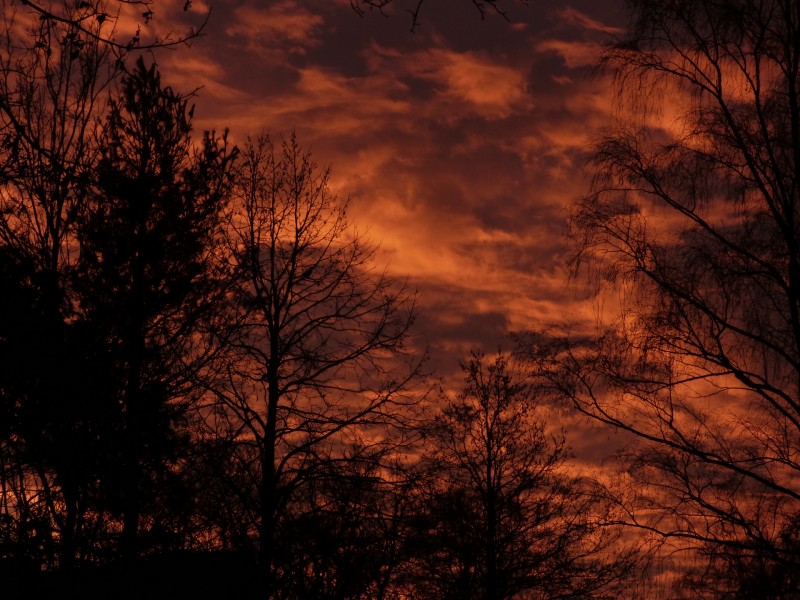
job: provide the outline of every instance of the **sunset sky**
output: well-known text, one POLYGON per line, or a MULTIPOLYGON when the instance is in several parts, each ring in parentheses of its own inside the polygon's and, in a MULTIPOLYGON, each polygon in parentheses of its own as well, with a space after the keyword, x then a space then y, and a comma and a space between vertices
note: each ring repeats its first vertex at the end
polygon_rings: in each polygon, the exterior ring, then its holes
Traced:
MULTIPOLYGON (((409 1, 396 0, 385 17, 374 11, 358 17, 347 0, 274 0, 263 2, 217 0, 204 36, 189 48, 156 55, 167 83, 184 92, 201 86, 197 100, 195 129, 230 129, 235 141, 265 131, 276 137, 294 130, 321 166, 331 165, 333 186, 341 197, 350 197, 352 220, 381 245, 380 258, 396 278, 408 277, 410 286, 419 292, 420 315, 416 329, 421 344, 430 347, 430 368, 446 378, 471 348, 511 347, 508 333, 566 321, 588 323, 594 318, 592 303, 581 300, 581 285, 568 285, 565 261, 569 249, 566 227, 569 206, 587 190, 590 175, 585 168, 587 149, 610 123, 611 107, 608 82, 592 74, 592 65, 604 45, 620 35, 624 20, 620 0, 558 2, 534 0, 528 5, 506 0, 508 21, 490 11, 484 20, 469 0, 426 1, 417 30, 410 33, 409 1)), ((208 8, 196 1, 191 8, 198 15, 208 8)))

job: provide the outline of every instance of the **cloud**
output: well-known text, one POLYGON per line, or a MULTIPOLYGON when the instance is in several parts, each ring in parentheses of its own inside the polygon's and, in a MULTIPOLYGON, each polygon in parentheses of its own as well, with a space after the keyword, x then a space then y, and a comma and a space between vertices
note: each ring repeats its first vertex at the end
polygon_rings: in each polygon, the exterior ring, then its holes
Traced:
POLYGON ((558 12, 559 17, 563 22, 579 26, 581 28, 590 31, 612 34, 619 34, 624 31, 620 28, 607 25, 597 20, 593 19, 585 14, 571 7, 568 7, 558 12))
POLYGON ((373 136, 377 128, 384 127, 392 121, 405 118, 411 110, 408 100, 403 97, 405 90, 403 84, 381 77, 349 77, 319 66, 311 66, 297 69, 297 79, 293 88, 270 100, 262 113, 270 128, 283 129, 294 127, 306 130, 315 137, 373 136))
POLYGON ((229 102, 240 102, 249 98, 248 94, 234 85, 226 82, 225 71, 220 64, 208 59, 201 51, 191 55, 182 56, 178 59, 179 63, 179 68, 173 62, 175 58, 173 55, 162 55, 163 59, 158 66, 167 66, 165 79, 166 83, 182 93, 188 93, 197 90, 204 98, 217 99, 229 102))
POLYGON ((602 44, 595 42, 577 41, 557 39, 548 39, 540 42, 535 45, 536 52, 545 53, 550 52, 559 55, 563 60, 565 65, 571 69, 576 69, 590 66, 596 63, 597 59, 601 54, 603 50, 602 44))
POLYGON ((183 10, 183 2, 163 3, 116 2, 107 4, 108 13, 104 27, 113 27, 115 40, 120 43, 127 43, 137 37, 143 47, 161 40, 174 42, 179 39, 191 39, 198 30, 202 28, 210 9, 203 2, 190 6, 188 10, 183 10))
POLYGON ((348 215, 380 245, 379 260, 396 278, 408 277, 410 287, 420 290, 420 326, 433 350, 435 366, 452 370, 470 348, 509 345, 508 332, 564 320, 582 304, 565 285, 566 206, 583 193, 582 163, 593 129, 607 120, 604 92, 576 71, 596 58, 603 29, 572 14, 565 30, 563 22, 545 32, 533 18, 531 27, 509 27, 488 46, 482 38, 485 25, 476 19, 473 40, 453 24, 454 35, 429 25, 421 34, 408 34, 401 15, 378 22, 355 17, 346 5, 323 8, 301 1, 273 3, 261 11, 245 5, 220 11, 221 19, 207 38, 210 48, 197 57, 215 67, 187 62, 185 78, 198 77, 219 86, 200 93, 217 117, 217 128, 229 125, 238 136, 268 130, 275 136, 293 129, 321 166, 332 165, 332 185, 341 197, 351 197, 348 215), (399 28, 396 36, 385 33, 392 22, 399 28), (234 89, 226 101, 224 85, 234 89))
POLYGON ((495 62, 486 57, 474 52, 464 52, 460 53, 445 49, 433 49, 416 57, 412 64, 421 67, 419 74, 441 85, 450 97, 462 100, 474 106, 482 116, 489 118, 500 118, 508 115, 527 98, 524 74, 512 67, 495 62))
POLYGON ((262 8, 246 5, 235 8, 233 21, 225 29, 225 34, 230 37, 240 39, 249 51, 262 52, 277 48, 292 54, 305 54, 308 48, 317 46, 322 42, 321 31, 324 20, 321 16, 300 6, 293 0, 283 0, 262 8))
MULTIPOLYGON (((413 348, 430 348, 429 370, 457 391, 463 380, 457 364, 474 348, 511 350, 515 342, 508 334, 570 322, 572 333, 592 332, 598 312, 612 308, 600 305, 593 287, 568 284, 570 250, 567 223, 569 205, 587 192, 589 177, 583 170, 586 152, 601 128, 612 124, 607 81, 585 76, 611 33, 609 8, 593 10, 592 16, 567 8, 556 15, 540 2, 525 8, 525 23, 511 25, 499 19, 453 21, 446 7, 432 7, 423 29, 410 35, 403 13, 387 19, 373 15, 361 20, 350 11, 349 1, 275 0, 260 4, 242 2, 215 4, 207 34, 190 50, 158 55, 168 67, 164 81, 184 91, 201 85, 195 129, 230 127, 237 138, 267 130, 276 138, 293 130, 321 167, 332 166, 332 188, 342 198, 349 198, 348 217, 378 245, 377 266, 419 293, 413 348)), ((578 451, 591 458, 603 456, 614 445, 575 424, 578 451)))
POLYGON ((523 70, 506 62, 496 60, 481 52, 469 51, 460 52, 444 47, 429 48, 407 55, 395 50, 373 45, 368 56, 373 73, 385 71, 390 63, 401 77, 419 79, 432 84, 439 100, 447 103, 451 106, 461 104, 463 113, 466 107, 473 113, 488 119, 503 119, 516 111, 529 108, 529 99, 526 76, 523 70))

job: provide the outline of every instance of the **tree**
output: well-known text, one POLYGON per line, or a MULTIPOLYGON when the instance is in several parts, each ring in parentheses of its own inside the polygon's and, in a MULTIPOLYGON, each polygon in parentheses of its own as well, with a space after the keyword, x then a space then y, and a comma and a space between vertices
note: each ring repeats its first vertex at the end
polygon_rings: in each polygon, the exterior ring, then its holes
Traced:
POLYGON ((413 480, 397 474, 389 479, 386 473, 386 461, 370 455, 367 448, 349 449, 343 461, 328 461, 319 467, 314 476, 303 481, 292 496, 283 516, 282 536, 275 541, 281 553, 276 565, 282 574, 280 585, 282 595, 291 598, 372 599, 402 598, 397 586, 397 575, 401 572, 403 559, 402 545, 407 521, 405 516, 413 480))
POLYGON ((130 559, 137 554, 141 518, 147 505, 158 499, 158 478, 171 477, 177 421, 184 411, 198 371, 207 360, 208 349, 198 345, 199 327, 214 304, 218 288, 212 268, 223 205, 228 191, 229 169, 233 154, 224 139, 207 132, 197 150, 193 148, 190 134, 192 110, 186 99, 162 84, 155 65, 147 67, 140 57, 131 73, 123 78, 119 97, 113 99, 100 142, 100 155, 90 205, 81 217, 78 235, 80 255, 75 284, 80 310, 78 326, 86 331, 104 367, 94 377, 105 382, 102 401, 117 410, 107 459, 118 464, 102 473, 112 501, 109 511, 122 517, 121 552, 130 559))
MULTIPOLYGON (((371 458, 386 456, 401 442, 403 414, 412 403, 402 392, 417 368, 403 359, 414 314, 413 296, 374 267, 375 247, 346 221, 345 206, 329 190, 329 171, 320 171, 293 137, 276 149, 266 136, 248 144, 244 150, 228 224, 229 254, 233 267, 231 292, 232 324, 223 335, 232 351, 220 368, 220 383, 215 390, 217 417, 222 413, 225 433, 240 446, 239 455, 257 493, 257 505, 250 508, 268 591, 275 594, 277 540, 284 536, 285 514, 304 484, 338 463, 356 460, 347 450, 367 446, 371 458)), ((211 406, 206 410, 210 420, 215 415, 211 406)))
POLYGON ((109 85, 119 72, 106 50, 87 34, 80 34, 64 26, 27 20, 5 5, 0 56, 0 246, 9 299, 1 318, 3 369, 0 395, 6 424, 0 444, 0 460, 3 464, 3 504, 7 523, 14 523, 11 545, 24 554, 29 543, 39 548, 30 554, 44 566, 58 563, 66 567, 85 549, 80 540, 82 531, 93 529, 84 508, 93 492, 94 472, 82 451, 90 446, 94 431, 88 424, 96 417, 90 402, 81 401, 93 381, 77 347, 83 342, 73 327, 74 309, 69 280, 76 263, 75 231, 77 219, 85 205, 90 176, 98 156, 92 127, 104 109, 109 85), (38 542, 28 535, 35 529, 38 542))
POLYGON ((107 522, 99 482, 109 471, 108 447, 118 413, 113 410, 113 384, 98 374, 111 372, 109 359, 97 332, 87 325, 87 308, 99 298, 79 298, 75 287, 88 287, 85 278, 75 276, 81 254, 84 274, 87 263, 78 229, 89 221, 90 199, 96 190, 102 143, 97 139, 115 87, 126 68, 125 59, 130 49, 149 49, 186 42, 197 34, 148 36, 138 31, 131 41, 117 39, 117 26, 130 20, 132 11, 143 8, 142 20, 147 23, 153 15, 151 2, 88 2, 73 0, 59 3, 23 2, 4 2, 0 44, 0 271, 10 293, 0 320, 0 345, 4 366, 0 375, 0 408, 6 423, 0 435, 0 498, 4 524, 2 541, 10 554, 29 555, 43 567, 69 568, 76 560, 96 559, 101 546, 109 549, 107 522))
POLYGON ((580 257, 600 279, 622 292, 622 311, 613 326, 593 342, 543 352, 554 371, 562 375, 561 387, 585 413, 639 439, 628 455, 627 468, 638 499, 630 508, 630 522, 670 541, 700 549, 709 556, 797 564, 796 542, 789 542, 800 506, 797 453, 800 428, 800 210, 798 167, 800 163, 800 13, 797 2, 736 0, 660 2, 629 1, 634 18, 628 37, 607 51, 602 62, 616 77, 622 119, 596 149, 593 166, 597 174, 592 194, 577 207, 574 223, 582 240, 580 257))
POLYGON ((419 597, 501 599, 523 595, 533 598, 614 598, 614 589, 625 577, 632 556, 612 548, 618 536, 613 528, 602 526, 607 507, 596 487, 569 474, 565 462, 568 457, 564 437, 548 434, 531 380, 499 353, 488 366, 482 354, 474 353, 462 368, 465 374, 463 391, 456 399, 444 398, 444 406, 426 430, 426 463, 430 468, 428 488, 419 499, 422 509, 411 535, 411 579, 419 597))
POLYGON ((2 50, 0 57, 0 131, 3 160, 1 193, 4 218, 0 222, 0 235, 4 245, 21 259, 30 260, 41 281, 42 295, 55 313, 70 310, 66 296, 68 273, 75 261, 73 238, 75 222, 85 203, 89 177, 97 158, 97 146, 92 132, 94 124, 104 110, 109 87, 120 73, 119 66, 109 59, 108 49, 101 46, 92 35, 97 30, 77 31, 61 23, 52 24, 20 17, 12 7, 5 7, 3 14, 2 50))

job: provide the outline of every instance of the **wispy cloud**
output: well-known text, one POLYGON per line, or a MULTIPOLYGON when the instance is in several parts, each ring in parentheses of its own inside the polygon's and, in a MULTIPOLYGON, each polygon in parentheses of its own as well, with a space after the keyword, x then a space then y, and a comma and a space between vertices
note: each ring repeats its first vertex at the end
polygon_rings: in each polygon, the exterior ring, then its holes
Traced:
POLYGON ((242 46, 250 52, 263 53, 280 49, 291 54, 305 54, 309 47, 318 46, 322 40, 321 34, 324 21, 321 15, 312 12, 292 0, 283 0, 266 6, 243 5, 235 9, 233 21, 225 29, 226 35, 241 40, 242 46))
POLYGON ((531 5, 529 20, 513 28, 501 20, 467 24, 429 19, 423 32, 408 34, 401 14, 392 19, 358 19, 345 1, 325 5, 307 0, 277 1, 260 8, 247 4, 221 11, 221 17, 199 49, 193 49, 182 75, 170 74, 206 82, 197 112, 218 128, 229 125, 239 137, 266 129, 276 135, 293 129, 321 165, 332 164, 334 189, 351 200, 349 215, 381 246, 381 259, 389 262, 390 271, 420 291, 420 326, 437 353, 436 363, 451 369, 470 347, 497 345, 508 332, 564 319, 581 304, 565 286, 566 207, 584 192, 586 181, 581 173, 585 152, 596 130, 609 120, 602 83, 583 77, 613 27, 577 11, 561 11, 552 27, 542 25, 553 16, 531 5), (486 42, 488 27, 495 27, 491 45, 486 42))
POLYGON ((469 104, 484 118, 500 118, 508 116, 515 109, 524 106, 527 96, 525 75, 517 69, 498 62, 476 52, 457 52, 449 49, 437 48, 415 55, 410 62, 412 73, 432 81, 442 93, 451 100, 460 100, 469 104))
POLYGON ((571 69, 576 69, 593 65, 602 52, 603 48, 602 44, 595 42, 578 41, 559 39, 548 39, 540 42, 535 45, 536 51, 541 53, 550 52, 554 53, 562 57, 566 66, 571 69))
POLYGON ((367 56, 373 73, 387 72, 390 64, 393 74, 402 78, 423 80, 431 85, 440 103, 447 106, 449 114, 469 112, 487 119, 505 118, 515 111, 529 108, 526 74, 521 69, 477 51, 466 51, 460 52, 444 47, 429 48, 409 55, 398 50, 373 45, 367 56))
POLYGON ((196 90, 205 99, 221 100, 227 102, 240 102, 250 98, 247 93, 231 82, 226 82, 225 70, 220 64, 208 59, 205 52, 199 52, 179 57, 167 55, 161 63, 174 68, 168 68, 166 75, 168 84, 183 93, 188 93, 196 90), (175 68, 173 61, 178 58, 180 68, 175 68))
POLYGON ((594 19, 583 13, 571 7, 568 7, 558 12, 559 17, 563 22, 576 25, 586 30, 611 34, 620 34, 623 30, 619 27, 607 25, 598 20, 594 19))

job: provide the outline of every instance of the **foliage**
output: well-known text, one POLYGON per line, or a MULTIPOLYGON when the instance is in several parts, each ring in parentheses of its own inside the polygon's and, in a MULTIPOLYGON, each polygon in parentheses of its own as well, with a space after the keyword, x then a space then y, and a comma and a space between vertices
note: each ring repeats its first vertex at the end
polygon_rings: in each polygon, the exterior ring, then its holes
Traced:
POLYGON ((154 477, 171 478, 167 465, 172 458, 175 422, 185 408, 174 402, 188 395, 195 375, 205 358, 195 342, 199 325, 215 302, 210 258, 227 187, 231 154, 224 141, 207 132, 199 151, 191 146, 191 113, 186 100, 162 84, 154 65, 148 68, 140 58, 132 72, 123 78, 118 99, 113 99, 99 145, 100 154, 90 201, 80 219, 78 238, 80 257, 74 285, 80 307, 78 326, 88 330, 105 364, 93 378, 105 381, 104 400, 120 410, 115 429, 118 484, 106 481, 117 493, 116 503, 106 507, 114 514, 123 513, 123 541, 135 547, 143 499, 156 499, 154 477))
POLYGON ((99 514, 89 510, 97 496, 97 472, 100 461, 94 449, 105 411, 93 401, 99 387, 91 376, 98 357, 88 346, 84 332, 74 326, 75 308, 70 279, 76 264, 75 242, 77 219, 86 206, 90 175, 99 155, 92 128, 104 108, 108 84, 119 74, 105 50, 88 35, 70 35, 70 30, 37 21, 27 21, 8 6, 4 6, 0 68, 0 151, 3 165, 0 177, 0 239, 6 304, 2 319, 3 380, 0 395, 6 424, 0 444, 3 475, 4 541, 16 556, 27 556, 40 566, 69 565, 76 555, 90 555, 88 538, 93 537, 99 514), (45 36, 51 44, 40 43, 45 36))

